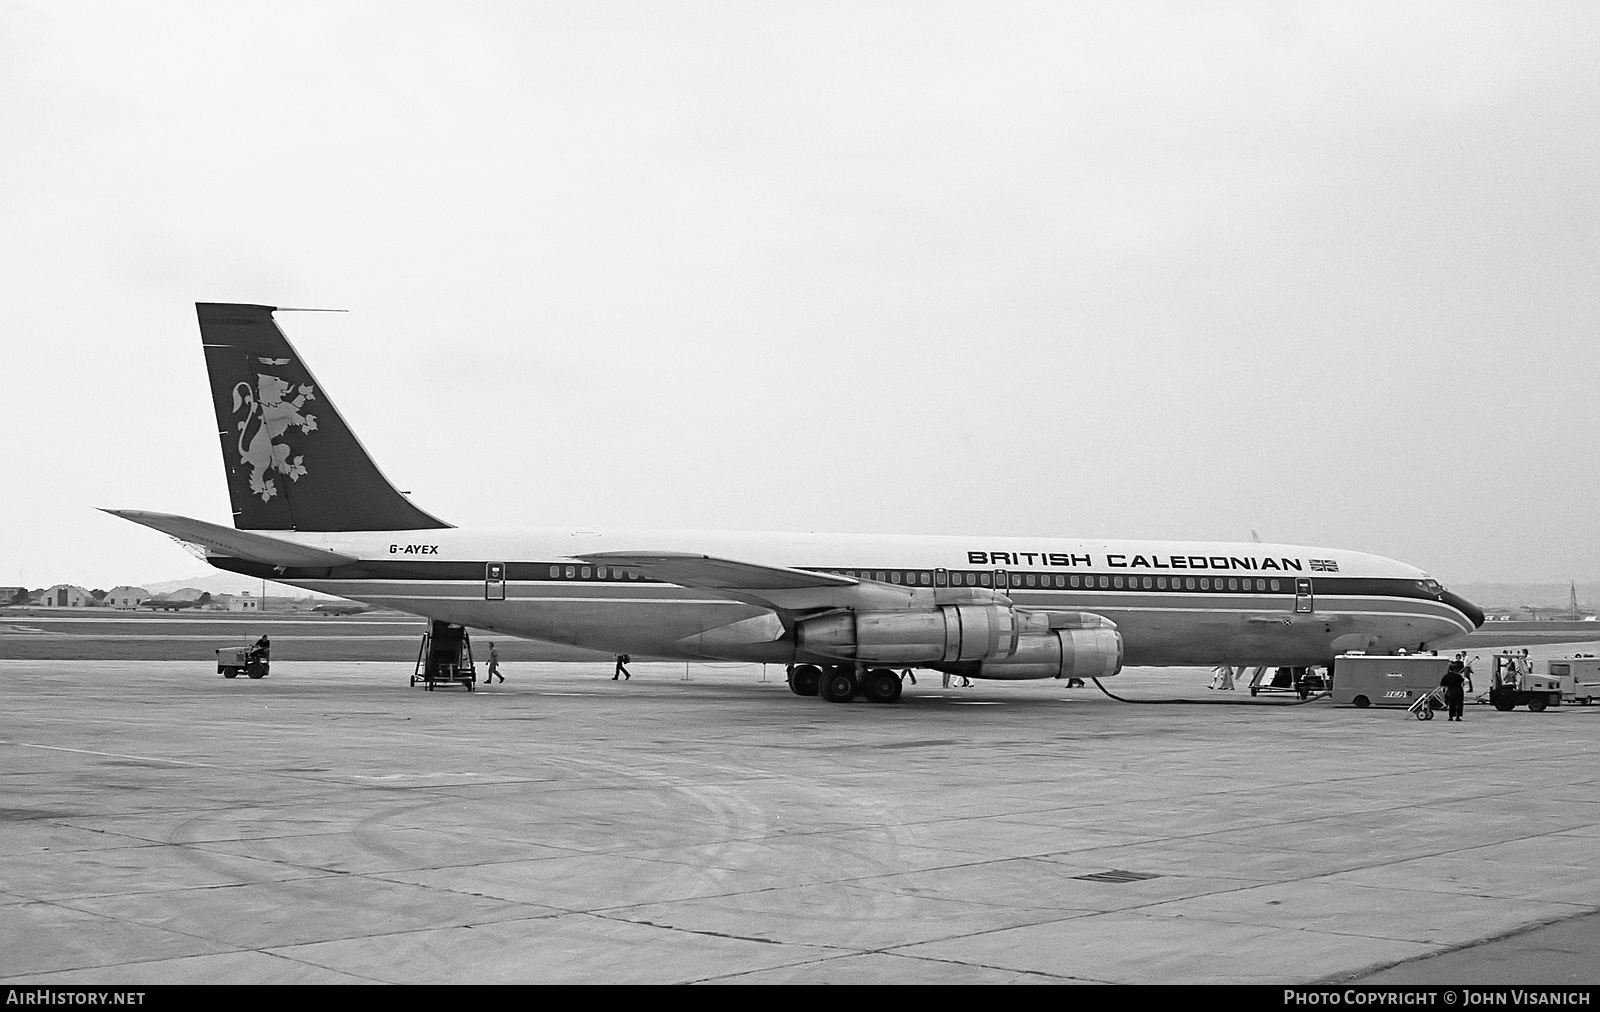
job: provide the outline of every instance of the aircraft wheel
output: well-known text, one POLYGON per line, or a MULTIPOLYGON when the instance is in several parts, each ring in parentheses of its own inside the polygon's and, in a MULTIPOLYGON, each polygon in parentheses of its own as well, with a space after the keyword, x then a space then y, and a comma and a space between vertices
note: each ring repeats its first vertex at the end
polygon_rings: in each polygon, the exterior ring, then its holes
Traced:
POLYGON ((1530 711, 1535 712, 1541 712, 1545 710, 1547 706, 1546 700, 1540 698, 1530 699, 1527 705, 1530 711))
POLYGON ((1357 695, 1352 701, 1357 708, 1368 708, 1371 704, 1369 698, 1364 695, 1357 695))
POLYGON ((841 666, 831 666, 823 673, 819 687, 819 694, 829 702, 842 703, 850 701, 857 694, 858 688, 853 672, 848 668, 841 666))
POLYGON ((875 703, 892 703, 899 700, 902 690, 901 678, 894 671, 879 668, 871 670, 867 673, 862 690, 868 700, 875 703))
POLYGON ((789 687, 796 695, 805 696, 815 696, 819 694, 819 688, 822 677, 822 670, 814 665, 804 664, 793 667, 787 677, 789 687))

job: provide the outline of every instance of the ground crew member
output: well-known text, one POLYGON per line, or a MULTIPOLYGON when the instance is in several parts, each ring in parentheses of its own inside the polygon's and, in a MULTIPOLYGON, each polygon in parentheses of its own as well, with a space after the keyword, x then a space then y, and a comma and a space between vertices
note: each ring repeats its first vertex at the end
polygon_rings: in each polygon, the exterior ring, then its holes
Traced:
POLYGON ((1459 654, 1450 664, 1439 685, 1445 689, 1445 699, 1448 709, 1448 720, 1461 722, 1464 709, 1465 665, 1463 660, 1464 654, 1459 654))
POLYGON ((499 671, 499 656, 495 645, 492 641, 489 645, 489 664, 486 676, 484 680, 486 685, 494 680, 497 676, 502 684, 504 681, 503 675, 499 671))
POLYGON ((612 680, 617 680, 619 675, 625 680, 631 680, 631 675, 626 669, 625 664, 631 662, 631 657, 626 654, 618 654, 616 657, 616 668, 612 680))
POLYGON ((269 668, 270 654, 270 640, 266 633, 250 648, 247 660, 247 668, 252 664, 257 665, 265 672, 269 668))

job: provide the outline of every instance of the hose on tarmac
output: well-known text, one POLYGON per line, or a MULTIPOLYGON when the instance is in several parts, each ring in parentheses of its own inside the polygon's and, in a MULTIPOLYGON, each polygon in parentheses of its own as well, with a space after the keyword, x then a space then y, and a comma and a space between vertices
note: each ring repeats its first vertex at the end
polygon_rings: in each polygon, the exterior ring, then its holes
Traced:
POLYGON ((1259 701, 1259 697, 1250 697, 1243 699, 1191 699, 1183 698, 1161 699, 1130 699, 1116 695, 1106 688, 1098 678, 1091 677, 1091 681, 1108 697, 1119 702, 1138 704, 1222 705, 1227 706, 1265 706, 1274 707, 1303 705, 1310 702, 1329 697, 1330 692, 1324 691, 1309 695, 1305 698, 1279 702, 1275 701, 1259 701))

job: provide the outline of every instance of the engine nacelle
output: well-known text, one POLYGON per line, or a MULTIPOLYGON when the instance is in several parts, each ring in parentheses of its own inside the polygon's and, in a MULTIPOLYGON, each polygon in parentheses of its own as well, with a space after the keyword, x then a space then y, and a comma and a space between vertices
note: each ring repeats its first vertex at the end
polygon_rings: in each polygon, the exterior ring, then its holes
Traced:
POLYGON ((804 621, 797 627, 797 644, 801 652, 832 658, 890 665, 972 661, 1011 654, 1020 631, 1017 612, 1006 606, 975 604, 945 606, 919 611, 876 612, 842 612, 804 621))
POLYGON ((1111 623, 1091 614, 1024 611, 998 604, 958 604, 917 611, 891 612, 842 612, 801 622, 797 628, 797 647, 802 654, 867 664, 960 666, 975 677, 1005 679, 1108 677, 1120 670, 1123 654, 1122 638, 1111 623))
POLYGON ((1082 679, 1111 677, 1119 672, 1123 662, 1124 650, 1121 634, 1114 628, 1100 627, 1084 629, 1055 629, 1043 634, 1031 634, 1020 637, 1017 648, 1010 657, 982 661, 972 675, 976 677, 994 679, 1078 678, 1082 679))

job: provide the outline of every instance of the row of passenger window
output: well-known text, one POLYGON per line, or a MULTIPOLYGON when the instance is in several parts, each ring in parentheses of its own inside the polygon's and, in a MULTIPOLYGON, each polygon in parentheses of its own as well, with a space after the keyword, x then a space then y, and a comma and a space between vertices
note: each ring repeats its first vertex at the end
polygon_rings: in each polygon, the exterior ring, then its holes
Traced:
MULTIPOLYGON (((1005 582, 1010 588, 1222 591, 1245 592, 1281 592, 1283 580, 1273 579, 1145 576, 1141 577, 1100 575, 1009 573, 1005 582)), ((828 570, 832 574, 901 585, 995 587, 996 574, 992 571, 862 570, 828 570)), ((639 580, 638 572, 615 567, 603 567, 550 565, 550 579, 618 581, 639 580)))
POLYGON ((551 565, 549 569, 549 578, 554 579, 610 580, 614 581, 639 579, 638 573, 614 567, 565 566, 551 565))
MULTIPOLYGON (((1084 589, 1265 592, 1282 592, 1284 581, 1273 579, 1206 577, 1126 576, 1016 573, 1008 573, 1002 588, 1084 589)), ((991 571, 923 571, 829 570, 832 574, 895 584, 922 586, 949 586, 994 587, 998 575, 991 571)))

